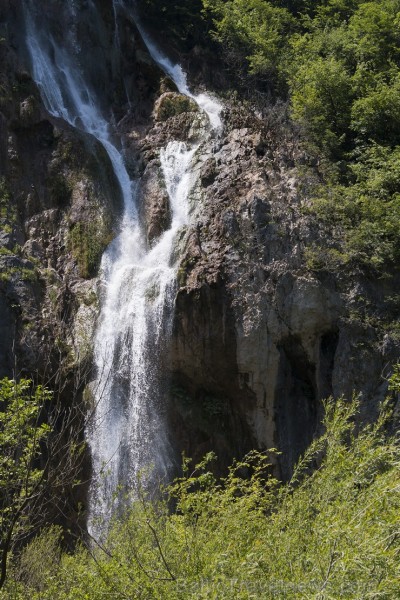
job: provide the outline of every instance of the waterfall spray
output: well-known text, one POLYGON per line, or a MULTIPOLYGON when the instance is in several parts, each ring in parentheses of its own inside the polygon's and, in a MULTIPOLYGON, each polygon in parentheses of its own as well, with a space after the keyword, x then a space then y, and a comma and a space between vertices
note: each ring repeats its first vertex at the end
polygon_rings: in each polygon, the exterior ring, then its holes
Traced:
MULTIPOLYGON (((151 465, 158 478, 168 477, 173 463, 163 411, 163 379, 158 359, 167 344, 172 320, 177 265, 172 260, 175 240, 179 230, 189 223, 188 196, 196 177, 191 166, 196 147, 188 147, 182 142, 170 142, 160 153, 161 167, 169 199, 172 218, 170 227, 149 249, 137 218, 136 191, 140 182, 131 180, 126 169, 123 154, 114 142, 115 134, 110 123, 102 113, 96 96, 86 83, 84 66, 78 64, 74 38, 61 47, 49 33, 37 27, 36 11, 33 2, 25 0, 27 44, 31 59, 33 76, 41 92, 44 103, 50 114, 95 137, 105 148, 117 179, 124 204, 124 211, 120 232, 104 253, 99 274, 103 290, 100 313, 94 343, 95 380, 91 385, 93 400, 93 413, 87 427, 86 434, 92 457, 92 475, 88 525, 90 533, 97 538, 103 535, 112 516, 124 502, 124 494, 133 488, 141 470, 151 465)), ((220 105, 204 94, 196 96, 189 91, 183 70, 164 57, 140 26, 140 31, 152 57, 175 82, 179 90, 196 101, 200 108, 207 113, 212 128, 220 128, 220 105)), ((113 4, 115 23, 121 0, 113 4)), ((77 7, 71 5, 70 15, 73 19, 77 7)))

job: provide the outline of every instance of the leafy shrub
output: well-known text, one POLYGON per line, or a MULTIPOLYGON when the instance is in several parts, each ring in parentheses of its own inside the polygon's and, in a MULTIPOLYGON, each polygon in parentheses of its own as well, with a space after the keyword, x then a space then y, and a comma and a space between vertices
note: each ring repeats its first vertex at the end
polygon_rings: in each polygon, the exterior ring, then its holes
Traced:
POLYGON ((370 91, 364 96, 355 101, 352 107, 352 128, 358 133, 368 140, 371 139, 377 142, 385 144, 396 144, 400 142, 400 72, 394 81, 388 84, 384 83, 378 84, 374 90, 370 91))
POLYGON ((283 57, 283 50, 286 44, 288 35, 295 26, 295 21, 287 9, 271 5, 272 3, 261 0, 231 0, 227 2, 221 2, 221 0, 203 0, 204 7, 214 15, 215 35, 230 53, 231 62, 240 63, 246 65, 250 73, 263 77, 276 77, 283 57))
MULTIPOLYGON (((355 181, 352 185, 334 185, 329 189, 322 186, 319 194, 313 201, 313 210, 318 217, 333 227, 339 227, 341 231, 342 264, 351 261, 371 266, 379 272, 384 272, 389 267, 394 268, 400 258, 400 246, 398 233, 400 226, 400 146, 394 150, 375 144, 364 151, 359 161, 354 163, 351 167, 352 176, 355 181)), ((329 253, 325 256, 329 258, 329 253)))
MULTIPOLYGON (((184 461, 184 473, 157 499, 151 498, 138 486, 136 499, 123 519, 115 522, 107 540, 81 548, 75 555, 63 555, 57 573, 31 583, 21 591, 21 597, 62 599, 139 598, 191 599, 222 598, 394 598, 400 594, 398 558, 400 547, 398 532, 400 503, 399 488, 400 480, 398 440, 384 434, 389 412, 385 405, 377 422, 358 430, 354 422, 359 404, 356 399, 351 402, 329 400, 325 406, 325 432, 312 445, 300 461, 290 482, 284 485, 270 476, 267 456, 253 452, 243 461, 233 465, 225 479, 217 480, 208 468, 212 454, 192 470, 188 461, 184 461)), ((392 384, 398 390, 395 377, 392 384)))

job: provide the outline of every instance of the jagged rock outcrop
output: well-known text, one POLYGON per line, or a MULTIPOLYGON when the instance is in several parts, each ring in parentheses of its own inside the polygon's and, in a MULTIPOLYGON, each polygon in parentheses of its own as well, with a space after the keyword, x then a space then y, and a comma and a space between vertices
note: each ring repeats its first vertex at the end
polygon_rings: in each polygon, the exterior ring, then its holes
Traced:
MULTIPOLYGON (((273 114, 267 122, 252 116, 250 110, 226 103, 225 128, 220 137, 197 150, 197 181, 191 193, 192 224, 181 243, 182 255, 178 275, 175 321, 170 361, 171 385, 169 416, 176 447, 199 459, 210 448, 217 451, 222 465, 253 447, 278 447, 284 457, 279 460, 278 472, 284 477, 289 476, 293 464, 315 435, 322 415, 322 399, 332 394, 350 397, 354 390, 363 393, 363 418, 372 418, 378 401, 383 397, 385 386, 381 376, 385 366, 396 360, 398 347, 395 336, 388 336, 384 329, 375 329, 354 316, 350 305, 355 286, 354 275, 313 271, 307 264, 306 248, 329 235, 306 211, 308 200, 300 167, 306 159, 299 146, 295 133, 283 125, 274 125, 273 114)), ((179 138, 194 143, 196 128, 206 126, 190 111, 159 120, 142 136, 126 133, 133 142, 129 150, 140 157, 143 170, 141 204, 146 216, 147 230, 159 235, 163 229, 160 213, 165 220, 165 201, 157 150, 179 134, 179 138)), ((380 283, 376 282, 368 291, 369 302, 379 294, 380 283)), ((365 277, 359 273, 356 286, 365 286, 365 277)))

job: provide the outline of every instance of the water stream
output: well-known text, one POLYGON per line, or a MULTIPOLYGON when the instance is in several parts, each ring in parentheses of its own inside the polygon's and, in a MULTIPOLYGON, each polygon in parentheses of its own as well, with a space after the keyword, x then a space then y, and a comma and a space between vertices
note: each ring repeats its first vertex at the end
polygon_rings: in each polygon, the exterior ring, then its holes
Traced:
MULTIPOLYGON (((27 0, 25 5, 26 17, 26 40, 31 59, 33 76, 40 89, 44 103, 50 114, 95 137, 104 147, 109 157, 122 194, 124 209, 120 232, 104 253, 99 274, 103 290, 101 308, 94 343, 94 356, 96 379, 91 386, 94 398, 94 410, 86 431, 92 458, 93 473, 90 496, 89 531, 99 537, 122 501, 124 493, 133 488, 141 470, 151 465, 158 478, 168 476, 173 462, 163 410, 164 382, 160 360, 166 349, 173 313, 176 267, 172 259, 177 232, 189 223, 188 196, 195 177, 191 165, 196 148, 172 140, 160 153, 161 167, 170 202, 171 226, 150 248, 142 232, 137 215, 137 189, 140 182, 131 180, 126 169, 123 153, 118 147, 111 123, 102 112, 97 98, 86 82, 84 65, 79 60, 79 41, 75 36, 75 28, 71 27, 63 45, 57 44, 49 31, 39 26, 40 16, 33 0, 27 0)), ((211 127, 217 129, 221 126, 220 105, 205 94, 193 95, 188 88, 184 71, 161 54, 140 26, 140 31, 152 57, 174 81, 180 91, 193 99, 208 115, 211 127)), ((66 7, 71 21, 80 16, 75 2, 66 7)), ((115 0, 113 5, 115 20, 122 5, 121 0, 115 0)), ((119 40, 117 30, 114 39, 119 40)))

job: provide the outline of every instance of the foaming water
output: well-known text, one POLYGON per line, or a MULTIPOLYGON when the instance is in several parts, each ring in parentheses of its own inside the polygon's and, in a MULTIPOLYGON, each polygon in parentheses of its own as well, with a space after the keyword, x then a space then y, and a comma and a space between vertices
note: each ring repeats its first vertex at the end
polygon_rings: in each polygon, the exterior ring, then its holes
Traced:
MULTIPOLYGON (((164 411, 165 386, 162 359, 167 353, 173 314, 177 264, 172 260, 177 233, 189 223, 188 197, 197 177, 191 166, 197 148, 174 140, 160 151, 160 164, 170 204, 171 225, 154 244, 148 245, 138 219, 136 202, 139 181, 132 181, 125 166, 123 153, 116 142, 118 138, 109 120, 104 116, 97 98, 86 82, 84 61, 80 59, 82 41, 76 38, 76 20, 80 18, 77 2, 67 3, 64 9, 72 25, 61 46, 43 25, 38 4, 32 0, 26 0, 25 6, 27 47, 31 58, 33 76, 41 92, 44 103, 50 114, 91 135, 103 145, 111 162, 123 200, 124 210, 119 234, 104 252, 100 268, 101 306, 94 342, 95 380, 90 384, 93 400, 93 410, 88 421, 86 435, 92 458, 92 478, 90 491, 88 528, 92 536, 101 537, 106 531, 110 519, 124 503, 124 494, 133 489, 142 470, 151 466, 157 479, 169 477, 173 463, 164 411)), ((162 55, 141 28, 142 35, 153 58, 175 82, 180 91, 194 100, 208 115, 212 129, 219 130, 221 105, 204 94, 194 96, 188 89, 184 72, 162 55)), ((115 0, 113 4, 115 23, 123 0, 115 0)), ((118 30, 114 42, 119 45, 118 30)), ((91 11, 96 9, 94 3, 90 2, 91 11)))
POLYGON ((124 7, 133 16, 135 23, 146 46, 152 58, 173 81, 180 93, 194 100, 199 107, 207 114, 210 122, 211 128, 218 133, 222 128, 222 123, 221 114, 223 107, 221 103, 216 99, 205 93, 193 94, 188 86, 187 79, 187 75, 179 64, 173 62, 162 53, 152 38, 145 30, 137 14, 135 2, 131 0, 113 0, 114 10, 124 7))
POLYGON ((187 82, 187 75, 179 64, 175 64, 162 54, 148 34, 144 30, 139 21, 136 22, 138 28, 149 52, 155 62, 163 69, 165 73, 169 75, 177 87, 180 93, 194 100, 197 104, 208 116, 212 129, 219 131, 222 127, 222 122, 221 117, 222 105, 215 99, 206 94, 202 93, 195 95, 189 90, 187 82))
POLYGON ((181 142, 171 142, 159 153, 172 213, 171 226, 153 247, 146 251, 139 238, 133 245, 131 226, 127 223, 116 242, 107 251, 103 260, 107 281, 107 290, 95 343, 96 366, 100 376, 97 385, 98 404, 89 440, 98 481, 92 488, 92 523, 107 522, 120 503, 124 493, 114 495, 117 488, 122 492, 134 488, 141 471, 150 465, 157 479, 166 479, 173 465, 164 418, 163 382, 159 372, 159 356, 165 351, 171 322, 176 269, 170 262, 177 231, 188 223, 187 196, 193 181, 190 166, 194 151, 181 142), (115 256, 115 245, 120 246, 115 256))

